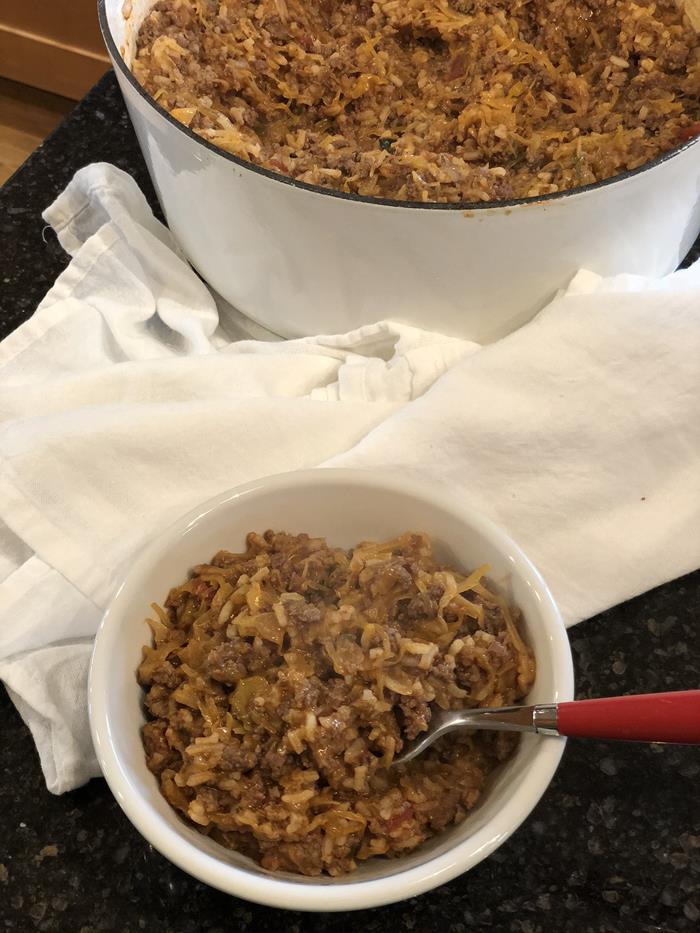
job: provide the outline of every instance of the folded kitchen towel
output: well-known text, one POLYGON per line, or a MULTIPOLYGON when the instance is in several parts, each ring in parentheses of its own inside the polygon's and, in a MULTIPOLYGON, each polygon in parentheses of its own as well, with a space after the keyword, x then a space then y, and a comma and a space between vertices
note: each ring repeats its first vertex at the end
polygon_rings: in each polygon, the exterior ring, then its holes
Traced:
POLYGON ((622 275, 606 281, 584 270, 532 323, 486 347, 387 321, 344 335, 278 341, 247 321, 210 293, 191 270, 131 179, 108 164, 83 168, 44 216, 73 260, 31 318, 0 345, 0 675, 34 736, 49 790, 61 794, 98 773, 87 726, 85 688, 91 641, 101 614, 135 551, 179 514, 219 491, 266 474, 316 465, 399 470, 446 489, 496 520, 538 564, 570 624, 700 565, 700 264, 659 281, 622 275))

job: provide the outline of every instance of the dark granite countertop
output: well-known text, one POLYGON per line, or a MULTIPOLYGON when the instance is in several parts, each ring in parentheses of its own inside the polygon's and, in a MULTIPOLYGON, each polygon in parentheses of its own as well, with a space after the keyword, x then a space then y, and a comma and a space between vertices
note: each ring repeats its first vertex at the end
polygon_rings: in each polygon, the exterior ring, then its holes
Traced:
MULTIPOLYGON (((230 898, 191 879, 155 852, 130 825, 101 779, 60 798, 46 792, 32 739, 3 689, 0 693, 0 923, 8 931, 109 931, 113 933, 213 933, 226 931, 336 933, 355 929, 370 933, 475 933, 486 930, 553 933, 668 931, 700 931, 700 749, 570 741, 556 778, 530 818, 495 854, 468 873, 432 893, 392 906, 350 915, 284 913, 230 898)), ((133 174, 153 203, 153 193, 113 76, 107 75, 0 192, 0 338, 30 315, 67 261, 52 235, 42 235, 41 213, 81 165, 100 160, 110 161, 133 174)), ((579 697, 700 687, 700 571, 620 606, 571 630, 579 697)))

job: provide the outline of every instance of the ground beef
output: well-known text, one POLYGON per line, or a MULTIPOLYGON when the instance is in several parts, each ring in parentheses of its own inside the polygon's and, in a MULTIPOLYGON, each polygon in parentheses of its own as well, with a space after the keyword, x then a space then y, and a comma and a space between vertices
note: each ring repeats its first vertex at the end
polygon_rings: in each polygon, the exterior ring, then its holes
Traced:
POLYGON ((161 106, 203 138, 241 158, 305 182, 355 194, 406 200, 474 203, 547 194, 591 183, 639 166, 700 132, 700 61, 696 34, 677 0, 348 0, 339 3, 324 0, 160 0, 141 24, 133 68, 135 76, 161 106))
POLYGON ((437 614, 439 597, 436 599, 427 593, 420 593, 411 599, 406 608, 406 615, 408 619, 434 618, 437 614))
POLYGON ((314 624, 319 622, 321 618, 321 611, 318 606, 308 603, 304 599, 298 600, 283 600, 283 605, 287 615, 293 622, 304 624, 314 624))
POLYGON ((269 532, 249 535, 246 553, 219 552, 210 563, 195 567, 190 579, 169 593, 168 606, 150 621, 155 645, 145 648, 138 674, 149 719, 142 731, 146 761, 167 800, 191 822, 222 845, 239 850, 271 870, 337 875, 352 871, 360 859, 407 854, 444 827, 463 819, 479 798, 491 771, 515 749, 516 738, 485 732, 440 741, 416 761, 390 767, 403 745, 428 727, 433 708, 509 705, 526 695, 534 679, 534 662, 517 629, 517 612, 484 587, 479 571, 469 578, 436 562, 428 537, 409 533, 383 545, 364 543, 350 551, 329 547, 323 539, 269 532))
POLYGON ((165 720, 158 719, 145 724, 142 735, 148 766, 153 773, 160 775, 164 769, 176 767, 181 760, 179 755, 169 745, 166 738, 167 724, 165 720))
POLYGON ((226 642, 211 650, 207 656, 206 667, 208 675, 215 680, 227 684, 236 684, 247 672, 245 660, 246 654, 249 654, 250 645, 240 638, 241 646, 232 643, 226 642), (245 651, 241 650, 244 646, 245 651))
POLYGON ((236 737, 231 736, 226 743, 220 760, 221 770, 246 772, 250 770, 258 764, 261 749, 258 740, 246 735, 242 741, 236 737))
POLYGON ((411 697, 402 697, 399 702, 399 707, 403 715, 403 732, 406 738, 410 740, 414 739, 419 734, 427 729, 431 718, 431 710, 430 706, 426 701, 411 697))

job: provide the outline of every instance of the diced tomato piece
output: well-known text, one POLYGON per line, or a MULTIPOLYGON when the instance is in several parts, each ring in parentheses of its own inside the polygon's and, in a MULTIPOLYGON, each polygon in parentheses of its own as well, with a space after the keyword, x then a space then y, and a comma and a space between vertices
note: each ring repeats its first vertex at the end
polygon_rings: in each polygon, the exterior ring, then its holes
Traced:
POLYGON ((686 127, 679 129, 677 136, 679 142, 683 142, 688 141, 700 135, 700 122, 695 122, 686 127))
POLYGON ((400 810, 393 816, 384 822, 389 833, 394 831, 404 822, 410 819, 413 815, 413 807, 409 802, 405 802, 400 810))

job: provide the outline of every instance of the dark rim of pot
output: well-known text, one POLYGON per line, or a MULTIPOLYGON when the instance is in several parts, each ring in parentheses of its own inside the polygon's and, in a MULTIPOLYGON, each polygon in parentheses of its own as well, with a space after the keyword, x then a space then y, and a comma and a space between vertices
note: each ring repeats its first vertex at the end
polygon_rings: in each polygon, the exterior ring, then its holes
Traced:
POLYGON ((349 193, 304 182, 260 166, 232 154, 209 142, 173 117, 149 95, 136 79, 124 60, 114 41, 106 15, 106 0, 98 0, 98 15, 103 38, 113 61, 139 96, 162 117, 179 131, 210 151, 240 167, 282 184, 324 196, 356 202, 398 208, 468 212, 492 210, 539 204, 564 200, 573 196, 610 186, 641 174, 671 159, 700 141, 700 136, 696 136, 635 169, 628 170, 594 183, 553 193, 523 198, 485 202, 438 202, 406 201, 349 193))

